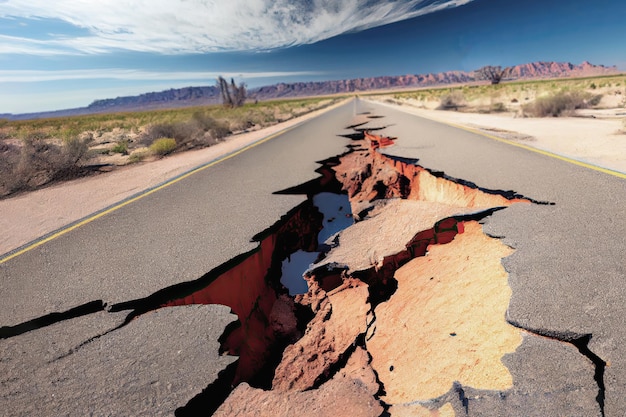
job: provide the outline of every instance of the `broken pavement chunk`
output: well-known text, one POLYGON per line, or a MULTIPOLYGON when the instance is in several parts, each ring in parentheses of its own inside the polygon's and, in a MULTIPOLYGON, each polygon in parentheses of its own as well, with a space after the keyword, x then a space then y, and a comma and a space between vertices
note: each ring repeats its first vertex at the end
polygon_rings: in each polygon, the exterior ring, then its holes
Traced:
POLYGON ((217 417, 264 417, 268 416, 277 417, 309 416, 324 417, 346 416, 355 417, 379 417, 384 410, 380 403, 369 393, 367 387, 359 380, 340 375, 323 385, 319 389, 302 392, 296 391, 283 392, 273 391, 265 391, 250 387, 247 383, 243 383, 238 386, 213 416, 217 417))
POLYGON ((398 282, 398 289, 388 302, 382 303, 375 308, 376 328, 366 347, 373 357, 372 365, 387 390, 383 400, 389 404, 404 403, 418 400, 422 401, 438 397, 448 392, 454 381, 479 389, 504 390, 512 386, 512 376, 501 361, 502 355, 515 351, 522 341, 520 331, 504 320, 511 292, 507 284, 507 274, 501 264, 501 259, 513 252, 498 240, 485 236, 479 223, 471 221, 465 224, 465 232, 456 236, 452 242, 443 246, 431 246, 427 256, 414 259, 398 270, 394 276, 398 282))
POLYGON ((367 324, 371 321, 368 286, 358 280, 346 280, 343 285, 324 296, 314 317, 308 325, 304 336, 294 344, 289 346, 285 349, 281 363, 277 367, 272 385, 273 391, 298 390, 302 391, 312 387, 328 376, 331 367, 339 361, 355 341, 359 335, 365 333, 367 324))
MULTIPOLYGON (((393 199, 381 204, 377 204, 366 220, 357 223, 341 232, 338 237, 338 244, 329 253, 323 261, 315 265, 316 269, 326 266, 331 267, 335 265, 348 268, 348 272, 363 271, 373 267, 381 268, 385 259, 407 251, 407 246, 421 232, 432 229, 438 221, 456 215, 463 215, 476 212, 476 209, 463 208, 437 203, 393 199)), ((431 243, 435 243, 433 231, 433 238, 431 243)), ((454 218, 450 220, 456 224, 454 218)))

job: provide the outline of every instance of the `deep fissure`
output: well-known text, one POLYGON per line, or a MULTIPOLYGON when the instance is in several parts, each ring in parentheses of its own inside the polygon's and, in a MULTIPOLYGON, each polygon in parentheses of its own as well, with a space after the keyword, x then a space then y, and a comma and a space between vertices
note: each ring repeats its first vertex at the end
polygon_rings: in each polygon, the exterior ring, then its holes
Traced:
MULTIPOLYGON (((307 281, 316 283, 322 292, 330 293, 351 280, 357 280, 368 285, 371 320, 346 351, 339 352, 338 359, 317 376, 309 389, 316 389, 334 377, 344 366, 357 346, 367 349, 367 340, 375 335, 376 327, 375 308, 392 297, 399 288, 393 274, 410 260, 426 255, 430 246, 447 244, 464 231, 464 222, 484 219, 514 202, 548 203, 535 201, 511 191, 482 189, 472 182, 449 177, 444 173, 420 167, 417 160, 386 155, 376 150, 393 144, 394 139, 369 133, 385 127, 365 129, 367 121, 348 126, 356 133, 341 135, 352 140, 346 153, 320 162, 319 177, 308 182, 276 193, 307 195, 307 200, 291 210, 272 226, 252 238, 259 247, 235 257, 210 271, 198 279, 164 288, 147 297, 107 306, 110 312, 130 311, 122 327, 144 313, 161 308, 194 304, 222 304, 230 307, 239 319, 228 325, 220 338, 220 352, 240 357, 230 365, 210 384, 185 406, 178 409, 176 415, 194 415, 199 411, 214 413, 237 384, 244 381, 253 386, 269 390, 285 348, 299 340, 316 314, 315 307, 301 302, 301 298, 290 295, 282 283, 284 262, 299 252, 317 253, 315 261, 320 262, 332 248, 342 244, 330 238, 342 229, 333 230, 325 241, 318 237, 325 224, 336 221, 325 218, 314 203, 315 196, 327 193, 347 196, 352 210, 342 207, 338 212, 353 213, 357 222, 368 218, 379 200, 413 200, 438 202, 450 198, 455 205, 476 208, 473 212, 446 217, 435 222, 433 226, 414 235, 400 252, 385 255, 380 264, 361 270, 349 271, 346 266, 318 267, 307 271, 307 281)), ((93 302, 64 313, 54 313, 17 326, 0 328, 0 338, 10 337, 54 323, 105 309, 105 303, 93 302)), ((596 380, 600 389, 597 399, 604 414, 604 389, 603 374, 606 363, 590 351, 587 345, 592 335, 579 335, 576 339, 568 340, 596 365, 596 380)), ((381 398, 385 393, 384 385, 375 370, 379 391, 375 396, 387 413, 389 406, 381 398)), ((467 414, 468 404, 461 386, 458 393, 467 414)), ((364 115, 369 119, 379 118, 375 115, 364 115)))
POLYGON ((13 337, 35 330, 39 329, 64 321, 92 314, 98 312, 105 311, 106 305, 102 300, 95 300, 69 309, 62 312, 54 312, 27 321, 13 326, 4 326, 0 328, 0 339, 4 339, 13 337))

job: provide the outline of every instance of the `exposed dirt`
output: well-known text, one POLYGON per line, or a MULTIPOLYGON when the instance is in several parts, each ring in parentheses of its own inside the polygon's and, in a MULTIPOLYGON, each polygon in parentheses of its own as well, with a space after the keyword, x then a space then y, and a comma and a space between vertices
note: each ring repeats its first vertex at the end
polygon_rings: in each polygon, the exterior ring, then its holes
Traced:
MULTIPOLYGON (((500 360, 503 355, 514 351, 521 342, 520 330, 507 323, 504 316, 511 293, 500 260, 511 253, 511 249, 484 234, 476 220, 516 202, 525 203, 530 201, 512 192, 488 192, 433 175, 415 164, 386 157, 376 151, 379 146, 392 144, 394 140, 368 134, 354 143, 350 151, 332 164, 336 177, 348 193, 354 216, 358 210, 360 221, 327 240, 331 250, 305 273, 309 289, 307 293, 295 297, 295 303, 311 310, 313 315, 300 339, 286 347, 274 371, 271 390, 263 393, 244 385, 236 389, 217 411, 217 415, 288 415, 301 406, 293 401, 309 401, 311 397, 325 398, 329 390, 339 395, 350 393, 350 386, 372 386, 371 373, 375 375, 378 389, 350 394, 360 397, 357 415, 371 415, 373 402, 396 415, 411 413, 451 415, 451 404, 431 408, 418 405, 444 395, 459 381, 475 388, 506 390, 512 385, 512 377, 500 360), (353 361, 362 362, 355 370, 353 361)), ((341 409, 347 398, 336 403, 335 414, 341 409)))
MULTIPOLYGON (((372 416, 453 415, 465 405, 464 388, 505 391, 513 385, 512 376, 500 359, 520 346, 522 331, 506 321, 505 315, 511 293, 501 259, 514 252, 497 239, 486 236, 479 221, 513 204, 533 204, 532 200, 511 191, 489 190, 424 169, 414 161, 385 156, 377 149, 394 144, 395 139, 376 135, 366 130, 376 115, 361 115, 351 123, 353 141, 346 154, 323 161, 318 180, 282 192, 306 194, 308 200, 291 210, 277 223, 253 238, 259 247, 238 256, 193 281, 167 287, 147 297, 109 306, 109 312, 131 311, 124 325, 152 310, 194 304, 225 304, 239 317, 236 323, 227 327, 220 340, 221 351, 240 358, 220 374, 219 378, 178 411, 176 415, 212 414, 226 416, 294 415, 299 414, 372 416), (319 242, 319 234, 329 220, 314 203, 321 193, 347 194, 355 223, 319 242), (318 253, 315 263, 303 272, 308 291, 293 297, 281 282, 283 262, 299 251, 318 253), (453 404, 448 402, 452 392, 460 399, 453 404)), ((568 343, 580 343, 580 353, 591 356, 584 339, 561 340, 568 343)), ((12 337, 14 329, 3 328, 2 337, 12 337)))

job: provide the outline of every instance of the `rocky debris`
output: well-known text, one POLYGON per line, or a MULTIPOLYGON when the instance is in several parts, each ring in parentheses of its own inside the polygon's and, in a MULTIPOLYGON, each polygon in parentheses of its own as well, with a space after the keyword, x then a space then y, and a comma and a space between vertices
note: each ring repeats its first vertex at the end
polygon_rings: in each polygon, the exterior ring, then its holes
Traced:
MULTIPOLYGON (((348 194, 353 214, 359 221, 325 241, 332 248, 305 273, 309 291, 294 298, 295 304, 314 313, 302 337, 286 348, 274 372, 271 391, 263 392, 241 384, 220 409, 221 415, 245 415, 294 414, 309 396, 323 395, 341 379, 369 385, 369 398, 380 399, 398 415, 451 415, 451 405, 435 407, 425 406, 418 401, 430 401, 452 391, 453 382, 460 381, 481 389, 508 389, 512 384, 512 377, 500 360, 502 355, 514 351, 521 341, 520 331, 504 321, 510 293, 500 260, 513 251, 498 241, 483 234, 481 226, 471 219, 488 216, 494 209, 529 200, 510 193, 486 192, 474 186, 435 175, 411 161, 398 159, 378 153, 377 148, 393 145, 393 139, 373 134, 363 127, 363 139, 355 138, 350 151, 334 160, 325 161, 348 194), (416 363, 422 371, 415 372, 416 363)), ((353 120, 352 126, 370 123, 361 115, 353 120)), ((334 393, 344 393, 345 385, 334 393)), ((329 183, 328 172, 322 178, 329 183)), ((335 408, 334 415, 342 413, 335 408)))
POLYGON ((232 311, 238 316, 240 325, 229 329, 222 338, 221 351, 240 357, 233 385, 243 381, 249 381, 265 367, 277 345, 286 340, 291 341, 299 337, 293 302, 279 293, 280 284, 272 281, 273 274, 280 274, 282 260, 291 253, 301 250, 314 251, 317 245, 317 234, 321 228, 322 215, 308 200, 289 213, 271 229, 253 239, 260 241, 259 247, 247 255, 234 260, 230 265, 219 268, 199 280, 197 289, 169 300, 153 308, 194 304, 219 304, 231 307, 232 311))
POLYGON ((231 416, 254 416, 289 417, 297 415, 326 416, 330 417, 341 416, 372 417, 381 415, 384 411, 382 406, 374 397, 379 389, 374 372, 369 365, 369 356, 363 348, 356 348, 348 360, 344 368, 330 380, 314 390, 302 391, 293 390, 289 391, 265 391, 253 388, 244 382, 238 386, 214 415, 222 417, 231 416))
POLYGON ((279 391, 294 390, 303 391, 313 387, 318 383, 328 377, 332 366, 345 356, 351 345, 355 343, 358 336, 365 333, 368 324, 372 319, 370 311, 368 286, 359 280, 349 279, 344 282, 342 286, 328 293, 324 291, 315 291, 320 299, 315 308, 316 315, 309 323, 303 337, 295 343, 286 348, 281 361, 276 370, 272 385, 273 390, 279 391))
POLYGON ((370 360, 368 353, 358 346, 350 356, 343 369, 316 389, 304 391, 294 390, 283 391, 279 390, 265 391, 250 387, 247 383, 243 383, 238 386, 214 415, 222 417, 231 416, 253 416, 290 417, 295 415, 336 416, 380 416, 384 411, 382 405, 375 398, 379 388, 375 375, 369 364, 370 360))
POLYGON ((393 145, 395 138, 388 137, 384 136, 374 135, 365 130, 364 134, 365 138, 370 142, 372 149, 377 149, 383 147, 388 147, 393 145))
MULTIPOLYGON (((336 239, 336 244, 322 261, 315 266, 316 270, 320 268, 347 268, 347 273, 353 273, 357 271, 363 271, 373 268, 380 270, 390 258, 400 256, 401 252, 407 252, 404 258, 409 259, 411 243, 417 243, 427 237, 423 235, 417 239, 413 239, 420 233, 431 229, 441 220, 457 215, 471 214, 475 209, 465 208, 438 203, 397 199, 379 201, 363 221, 359 222, 339 233, 336 239)), ((443 235, 436 239, 437 234, 433 231, 430 235, 426 245, 443 240, 443 235)))
POLYGON ((341 158, 341 163, 334 167, 337 178, 343 185, 343 189, 347 192, 353 206, 353 212, 357 214, 366 209, 371 201, 378 199, 387 199, 397 197, 410 200, 437 202, 453 206, 478 208, 505 207, 517 202, 529 202, 522 198, 507 198, 503 195, 496 193, 487 193, 468 185, 459 183, 443 177, 437 176, 410 160, 405 160, 380 153, 374 149, 383 141, 381 136, 367 134, 365 141, 357 141, 352 152, 341 158))
POLYGON ((333 417, 340 416, 363 417, 377 417, 382 415, 384 409, 361 380, 343 375, 339 375, 317 389, 303 392, 299 391, 265 391, 251 387, 246 383, 240 384, 232 393, 221 407, 215 412, 214 416, 221 417, 233 416, 242 417, 290 417, 299 415, 306 416, 333 417))
POLYGON ((338 374, 341 376, 359 379, 368 388, 368 392, 374 395, 378 393, 380 389, 376 374, 374 372, 371 366, 371 357, 365 349, 357 346, 350 356, 347 362, 338 374))
POLYGON ((506 390, 512 386, 512 376, 500 360, 504 354, 514 352, 521 342, 520 331, 506 322, 505 317, 511 292, 507 282, 507 274, 500 262, 501 258, 511 254, 512 250, 495 239, 487 237, 478 222, 465 223, 465 231, 448 244, 431 246, 426 256, 414 259, 396 271, 395 277, 399 288, 389 301, 382 303, 375 308, 376 322, 367 343, 367 349, 373 357, 372 364, 387 393, 381 397, 387 404, 399 404, 434 399, 447 393, 456 380, 464 386, 493 390, 506 390))

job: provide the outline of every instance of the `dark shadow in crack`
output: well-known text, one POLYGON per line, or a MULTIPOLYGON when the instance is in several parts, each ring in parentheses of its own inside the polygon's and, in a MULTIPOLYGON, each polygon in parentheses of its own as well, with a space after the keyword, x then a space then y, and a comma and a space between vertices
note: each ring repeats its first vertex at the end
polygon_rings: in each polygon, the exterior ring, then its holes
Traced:
POLYGON ((607 362, 591 351, 588 345, 592 338, 592 334, 587 334, 571 342, 579 351, 584 356, 590 359, 594 366, 594 379, 598 386, 598 393, 596 400, 600 408, 601 414, 604 417, 605 413, 606 385, 605 386, 604 376, 607 362))
POLYGON ((285 189, 273 192, 272 194, 279 195, 305 195, 309 197, 322 192, 326 192, 338 194, 342 194, 342 184, 336 179, 335 174, 332 168, 340 164, 340 158, 351 152, 349 151, 346 153, 320 161, 315 162, 322 165, 314 171, 321 175, 320 176, 304 183, 285 189))
POLYGON ((375 127, 355 128, 354 130, 360 133, 370 132, 374 131, 378 131, 383 130, 389 127, 394 126, 392 125, 387 125, 383 126, 375 127))
POLYGON ((359 140, 363 140, 365 137, 364 131, 359 133, 346 134, 338 135, 338 136, 346 138, 352 140, 356 141, 359 140))
POLYGON ((534 204, 541 205, 556 205, 553 202, 539 201, 517 193, 515 191, 509 190, 490 189, 481 187, 473 182, 450 176, 441 171, 430 169, 418 164, 419 159, 402 157, 385 153, 384 155, 394 161, 412 165, 419 165, 436 178, 441 178, 469 188, 478 190, 486 194, 495 195, 499 195, 509 200, 520 199, 524 199, 534 204))
POLYGON ((364 122, 358 123, 351 125, 345 127, 346 130, 353 129, 358 128, 356 127, 362 126, 370 122, 366 121, 364 122))
POLYGON ((14 326, 4 326, 0 328, 0 339, 4 339, 14 337, 30 331, 39 329, 67 320, 73 319, 105 310, 106 304, 101 300, 96 300, 72 308, 63 312, 55 312, 42 316, 33 319, 14 326))
POLYGON ((175 410, 175 417, 181 417, 211 416, 218 409, 230 394, 233 388, 233 384, 238 364, 236 360, 219 373, 217 379, 210 384, 203 390, 189 401, 186 405, 175 410))
POLYGON ((460 383, 456 382, 454 382, 453 387, 453 389, 458 395, 459 400, 461 403, 466 415, 469 415, 469 399, 466 395, 465 391, 460 383))

